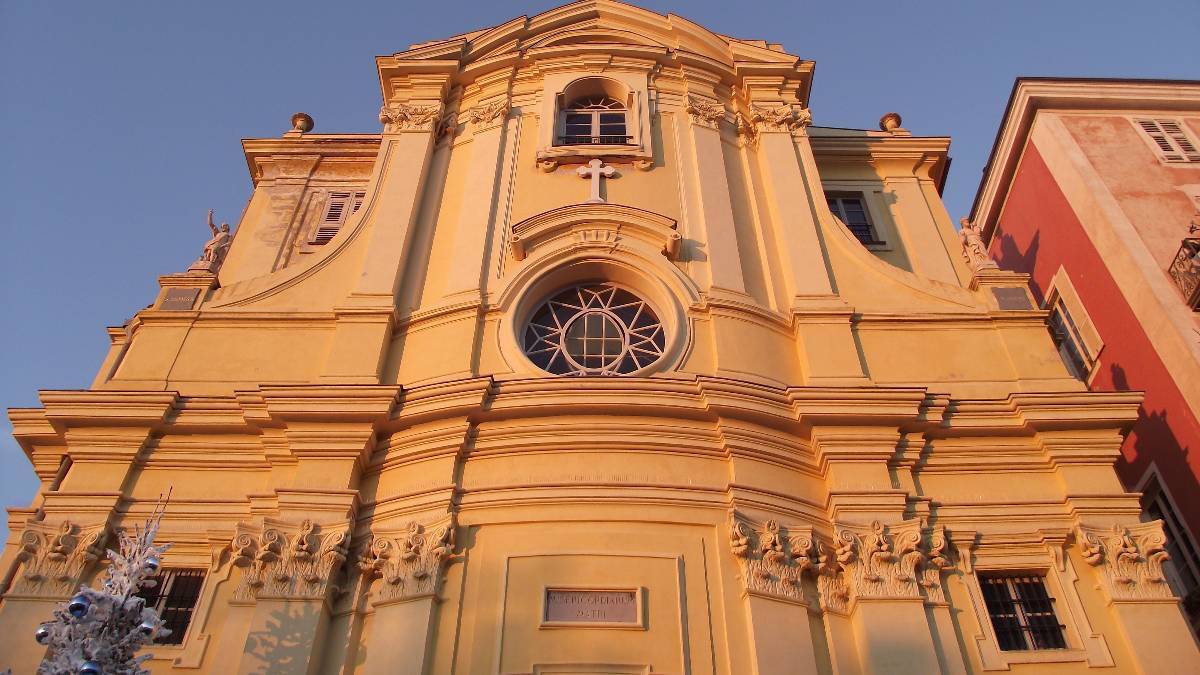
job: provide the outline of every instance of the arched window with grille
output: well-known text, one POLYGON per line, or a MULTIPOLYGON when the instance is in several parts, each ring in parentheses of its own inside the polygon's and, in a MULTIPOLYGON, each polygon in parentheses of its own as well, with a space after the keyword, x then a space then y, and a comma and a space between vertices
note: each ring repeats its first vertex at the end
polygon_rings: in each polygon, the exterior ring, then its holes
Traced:
POLYGON ((559 129, 556 145, 570 146, 579 145, 627 145, 633 140, 629 127, 629 95, 619 84, 604 78, 584 78, 573 83, 562 93, 560 106, 559 129))

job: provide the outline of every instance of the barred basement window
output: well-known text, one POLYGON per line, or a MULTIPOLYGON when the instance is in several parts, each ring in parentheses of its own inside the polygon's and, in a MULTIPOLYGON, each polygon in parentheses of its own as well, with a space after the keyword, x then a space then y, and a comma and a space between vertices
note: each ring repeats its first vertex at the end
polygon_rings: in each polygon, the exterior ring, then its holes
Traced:
POLYGON ((525 328, 523 346, 526 355, 537 367, 557 375, 626 375, 643 369, 657 361, 662 355, 665 347, 665 334, 659 318, 648 304, 629 291, 609 283, 590 283, 566 289, 543 303, 534 313, 525 328))
POLYGON ((157 583, 154 587, 141 589, 138 594, 145 599, 146 606, 154 608, 171 634, 154 639, 156 644, 181 645, 193 615, 205 577, 205 569, 172 568, 161 570, 154 578, 157 583))
POLYGON ((310 243, 316 245, 324 245, 334 238, 349 216, 359 210, 365 197, 365 192, 360 191, 356 192, 331 192, 325 212, 314 236, 310 243))
POLYGON ((1179 120, 1175 119, 1136 119, 1135 122, 1151 141, 1155 147, 1161 159, 1167 162, 1200 162, 1200 150, 1188 136, 1179 120))
POLYGON ((1054 610, 1054 599, 1047 594, 1044 577, 1033 574, 980 574, 978 578, 990 619, 1001 650, 1012 651, 1063 649, 1067 647, 1064 635, 1064 626, 1060 624, 1054 610))
POLYGON ((864 202, 861 196, 826 194, 829 207, 833 214, 842 220, 858 240, 865 245, 886 243, 877 239, 874 229, 864 202))

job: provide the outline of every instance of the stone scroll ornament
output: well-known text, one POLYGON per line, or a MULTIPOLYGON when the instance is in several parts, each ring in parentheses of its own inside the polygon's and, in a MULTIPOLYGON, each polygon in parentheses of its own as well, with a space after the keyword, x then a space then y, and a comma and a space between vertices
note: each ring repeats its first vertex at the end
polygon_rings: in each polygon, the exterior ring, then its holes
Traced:
POLYGON ((489 128, 503 121, 509 112, 510 107, 507 101, 503 100, 473 107, 467 111, 467 117, 470 122, 480 128, 489 128))
POLYGON ((718 102, 695 96, 689 96, 686 109, 693 123, 702 126, 715 129, 719 127, 720 122, 725 119, 725 107, 718 102))
POLYGON ((792 132, 812 124, 812 115, 808 108, 801 108, 797 109, 789 105, 770 107, 755 105, 751 105, 749 109, 748 121, 752 124, 757 132, 792 132))
POLYGON ((438 105, 396 104, 382 106, 379 116, 380 122, 384 124, 387 131, 426 131, 433 130, 436 125, 441 122, 442 107, 438 105))
POLYGON ((66 596, 78 590, 81 578, 91 564, 103 556, 107 533, 105 524, 83 527, 69 521, 53 524, 30 520, 20 538, 20 548, 16 556, 17 563, 23 566, 14 580, 10 594, 47 597, 66 596))
POLYGON ((260 529, 242 523, 229 548, 234 566, 244 568, 245 572, 234 594, 234 601, 248 601, 264 598, 299 599, 321 599, 338 590, 337 582, 348 553, 350 533, 348 523, 319 526, 307 519, 296 525, 267 520, 260 529))
POLYGON ((846 611, 852 601, 860 599, 921 599, 932 604, 945 602, 941 573, 952 566, 948 551, 948 542, 942 527, 926 528, 918 518, 890 525, 875 520, 869 526, 843 525, 835 528, 836 539, 832 545, 823 545, 818 561, 818 588, 823 608, 835 611, 846 611))
POLYGON ((425 526, 414 521, 408 523, 400 532, 380 532, 373 535, 360 553, 358 566, 367 579, 380 581, 375 598, 376 603, 425 596, 437 595, 445 564, 452 558, 455 544, 455 521, 453 517, 439 526, 425 526))
POLYGON ((1122 601, 1172 598, 1173 594, 1163 573, 1163 563, 1170 558, 1164 547, 1166 540, 1160 520, 1132 526, 1115 525, 1109 529, 1080 526, 1077 532, 1084 559, 1088 564, 1101 570, 1105 579, 1105 588, 1113 601, 1122 601))
POLYGON ((746 588, 750 592, 796 601, 804 601, 802 575, 815 569, 813 558, 813 537, 811 527, 782 527, 772 519, 760 524, 749 524, 732 510, 729 515, 730 519, 730 544, 732 552, 738 561, 746 588))

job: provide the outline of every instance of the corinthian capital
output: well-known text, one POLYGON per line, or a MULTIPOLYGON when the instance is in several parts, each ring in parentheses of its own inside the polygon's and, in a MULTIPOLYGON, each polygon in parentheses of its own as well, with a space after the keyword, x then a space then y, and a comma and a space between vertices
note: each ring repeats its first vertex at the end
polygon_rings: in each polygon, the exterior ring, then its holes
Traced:
POLYGON ((506 117, 510 109, 507 100, 499 100, 491 103, 473 107, 468 111, 467 116, 470 122, 475 125, 480 130, 494 126, 502 122, 506 117))
POLYGON ((718 128, 720 123, 725 117, 725 109, 723 105, 716 101, 700 97, 689 95, 687 105, 685 109, 694 124, 714 129, 718 128))
POLYGON ((793 600, 803 600, 802 575, 815 569, 812 527, 802 526, 782 526, 772 519, 762 523, 756 523, 746 520, 734 511, 730 511, 730 544, 732 552, 738 560, 744 584, 749 592, 793 600))
POLYGON ((20 573, 15 577, 10 594, 48 597, 65 596, 77 591, 82 576, 89 566, 103 555, 107 531, 105 524, 82 527, 69 521, 53 524, 36 521, 28 521, 20 539, 20 548, 15 558, 21 566, 20 573))
POLYGON ((433 130, 435 125, 440 122, 442 106, 438 104, 427 105, 407 104, 384 105, 380 111, 379 119, 385 126, 385 131, 426 131, 433 130))
POLYGON ((318 525, 307 519, 298 524, 267 520, 259 527, 242 523, 229 547, 234 565, 246 570, 234 593, 233 600, 248 601, 260 598, 305 599, 322 599, 338 587, 330 582, 338 578, 347 556, 350 537, 349 523, 318 525))
POLYGON ((806 108, 798 108, 788 105, 773 107, 751 105, 749 109, 748 121, 753 124, 757 132, 791 132, 810 126, 812 119, 810 111, 806 108))
POLYGON ((358 565, 367 578, 381 580, 376 596, 376 603, 423 596, 436 595, 445 565, 451 559, 455 542, 455 521, 453 515, 447 521, 435 526, 426 526, 414 521, 407 523, 401 531, 382 531, 375 533, 360 551, 358 565))
POLYGON ((1166 539, 1159 520, 1127 527, 1115 525, 1108 529, 1079 525, 1077 539, 1086 562, 1101 571, 1104 577, 1106 590, 1112 600, 1117 601, 1169 598, 1173 595, 1163 574, 1162 563, 1170 558, 1164 548, 1166 539))
POLYGON ((848 597, 852 600, 868 598, 921 598, 928 602, 944 602, 941 580, 941 572, 950 566, 947 540, 943 528, 925 528, 920 520, 914 519, 890 525, 875 520, 870 526, 846 525, 835 528, 836 540, 832 554, 822 556, 822 573, 833 577, 839 571, 843 574, 848 597))

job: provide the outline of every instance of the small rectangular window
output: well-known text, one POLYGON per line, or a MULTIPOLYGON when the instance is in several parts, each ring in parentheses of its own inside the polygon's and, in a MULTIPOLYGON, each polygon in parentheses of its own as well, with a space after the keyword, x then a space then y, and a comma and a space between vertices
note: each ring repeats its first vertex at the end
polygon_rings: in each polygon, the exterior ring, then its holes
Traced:
POLYGON ((1063 649, 1067 647, 1064 635, 1064 626, 1060 624, 1054 610, 1054 600, 1047 591, 1044 576, 1033 574, 980 574, 978 578, 989 616, 1001 650, 1012 651, 1063 649))
POLYGON ((157 611, 170 633, 153 640, 158 644, 177 645, 182 643, 199 598, 205 575, 205 569, 172 568, 162 570, 154 578, 157 583, 154 587, 141 589, 138 595, 144 599, 147 607, 152 607, 157 611))
POLYGON ((876 238, 874 229, 870 219, 868 211, 861 195, 842 195, 826 194, 827 200, 831 212, 845 224, 859 241, 865 245, 885 243, 876 238))
POLYGON ((1055 297, 1049 319, 1049 324, 1053 338, 1062 359, 1073 376, 1086 382, 1092 369, 1092 361, 1089 357, 1078 328, 1070 312, 1061 297, 1055 297))
POLYGON ((322 245, 327 243, 334 238, 348 218, 360 208, 365 197, 365 192, 330 192, 324 215, 310 244, 322 245))
POLYGON ((1160 158, 1168 162, 1200 162, 1200 150, 1194 142, 1190 139, 1181 122, 1176 119, 1156 119, 1142 118, 1134 120, 1136 124, 1152 143, 1156 149, 1160 158))

